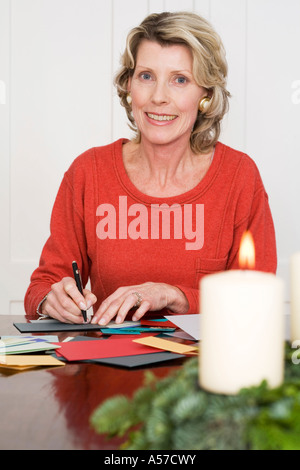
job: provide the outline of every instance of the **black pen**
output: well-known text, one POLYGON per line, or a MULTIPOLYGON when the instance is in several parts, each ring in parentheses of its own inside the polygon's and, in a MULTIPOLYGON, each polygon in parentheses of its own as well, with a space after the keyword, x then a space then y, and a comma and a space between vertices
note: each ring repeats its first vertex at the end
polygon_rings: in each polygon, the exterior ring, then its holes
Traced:
MULTIPOLYGON (((77 287, 80 293, 83 295, 83 290, 82 281, 79 268, 76 261, 73 261, 72 264, 73 272, 77 287)), ((87 322, 87 313, 85 310, 81 310, 81 312, 83 316, 85 322, 87 322)))

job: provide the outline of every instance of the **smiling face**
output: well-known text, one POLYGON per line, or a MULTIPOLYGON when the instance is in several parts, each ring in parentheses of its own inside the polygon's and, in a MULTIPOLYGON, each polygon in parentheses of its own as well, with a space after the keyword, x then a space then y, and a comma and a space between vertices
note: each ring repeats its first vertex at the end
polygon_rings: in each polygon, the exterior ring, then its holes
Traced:
POLYGON ((197 117, 199 100, 207 94, 205 89, 197 84, 193 77, 193 55, 187 46, 174 44, 166 46, 147 40, 143 40, 139 47, 136 60, 136 66, 133 75, 129 81, 128 86, 132 99, 132 112, 137 126, 141 134, 141 138, 148 140, 151 144, 164 145, 179 140, 189 141, 192 130, 197 117))

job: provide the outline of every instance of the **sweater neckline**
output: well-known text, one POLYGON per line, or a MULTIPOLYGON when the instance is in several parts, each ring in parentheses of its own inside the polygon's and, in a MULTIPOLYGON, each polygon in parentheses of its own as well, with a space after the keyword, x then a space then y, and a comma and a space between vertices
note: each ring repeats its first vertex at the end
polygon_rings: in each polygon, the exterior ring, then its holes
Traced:
POLYGON ((128 139, 122 138, 113 143, 113 155, 115 170, 120 183, 126 192, 134 199, 145 204, 162 203, 167 203, 172 204, 176 203, 181 204, 191 202, 206 192, 212 184, 219 171, 223 157, 223 153, 224 147, 222 143, 217 142, 215 147, 213 159, 207 172, 200 182, 193 188, 185 192, 175 196, 169 197, 160 197, 150 196, 140 191, 132 182, 127 174, 123 160, 122 148, 124 144, 128 142, 128 139))

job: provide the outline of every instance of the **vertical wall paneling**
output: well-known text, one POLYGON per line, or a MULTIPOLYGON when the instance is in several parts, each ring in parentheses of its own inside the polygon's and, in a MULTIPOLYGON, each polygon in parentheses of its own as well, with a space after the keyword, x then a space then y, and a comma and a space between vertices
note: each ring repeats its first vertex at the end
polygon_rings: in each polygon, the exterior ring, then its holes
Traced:
POLYGON ((13 1, 12 24, 12 85, 13 89, 12 102, 12 178, 13 182, 12 197, 12 258, 17 259, 34 259, 37 255, 35 241, 25 244, 24 239, 31 240, 32 228, 45 238, 51 209, 63 173, 74 158, 88 147, 104 141, 109 131, 110 100, 106 91, 109 86, 111 53, 109 49, 110 40, 109 15, 110 11, 105 2, 74 0, 56 1, 39 0, 13 1), (19 198, 20 193, 27 193, 26 208, 19 198), (39 210, 41 218, 37 224, 35 211, 30 210, 31 206, 39 210), (103 27, 99 27, 101 19, 106 17, 108 21, 103 22, 103 27), (28 167, 36 170, 28 173, 28 167))
POLYGON ((14 0, 12 4, 12 33, 11 72, 12 91, 11 114, 11 165, 12 179, 11 236, 12 260, 31 260, 37 257, 36 241, 32 237, 33 230, 45 239, 48 230, 50 213, 57 190, 63 174, 73 159, 87 148, 105 141, 110 132, 110 96, 107 92, 111 86, 110 13, 109 2, 94 0, 51 0, 28 0, 24 1, 14 0), (36 210, 42 215, 37 222, 36 210), (19 198, 21 194, 26 194, 26 199, 19 198), (102 19, 104 25, 99 27, 102 19))
MULTIPOLYGON (((112 0, 113 4, 113 56, 112 60, 113 66, 113 75, 119 69, 121 56, 125 48, 127 35, 131 29, 139 24, 148 14, 148 1, 133 0, 129 0, 125 2, 122 0, 112 0)), ((130 137, 132 133, 128 126, 126 114, 124 109, 120 104, 119 99, 114 88, 113 93, 113 111, 112 130, 113 140, 123 137, 130 137)))
POLYGON ((231 94, 229 112, 224 118, 220 140, 232 147, 241 150, 245 150, 245 129, 246 125, 245 118, 246 74, 246 33, 247 29, 246 6, 246 0, 211 0, 210 20, 221 38, 225 48, 228 65, 228 89, 231 94))
POLYGON ((0 300, 3 313, 8 313, 9 309, 9 301, 13 294, 13 290, 10 284, 9 248, 10 246, 10 226, 9 222, 10 212, 10 148, 9 144, 10 128, 9 122, 10 120, 10 0, 0 0, 0 80, 2 91, 2 98, 0 104, 0 175, 1 193, 0 202, 1 224, 0 253, 1 264, 0 265, 0 300))
POLYGON ((185 0, 183 5, 183 3, 182 0, 165 0, 165 10, 168 11, 180 11, 184 10, 189 11, 193 11, 194 7, 194 1, 192 0, 185 0))
POLYGON ((194 0, 194 10, 198 15, 202 16, 208 20, 210 20, 210 12, 211 0, 194 0))
POLYGON ((165 4, 164 0, 148 0, 148 10, 149 14, 152 13, 160 13, 164 11, 165 11, 165 4))
POLYGON ((111 137, 111 3, 104 0, 51 0, 11 0, 11 44, 9 52, 10 62, 10 152, 9 156, 10 172, 10 200, 8 228, 11 242, 6 247, 9 253, 8 263, 1 267, 7 274, 7 284, 14 290, 10 295, 10 306, 6 309, 13 313, 23 311, 22 302, 31 272, 37 264, 42 247, 49 234, 49 220, 54 199, 64 172, 75 157, 89 147, 107 142, 111 137))
POLYGON ((300 194, 299 186, 300 162, 300 142, 299 138, 300 118, 300 104, 292 99, 293 90, 291 85, 300 78, 299 44, 300 40, 299 31, 300 5, 299 0, 290 0, 286 2, 279 0, 250 0, 248 4, 248 47, 247 54, 248 58, 247 79, 247 150, 256 160, 260 169, 267 190, 274 219, 277 238, 279 265, 278 273, 288 280, 288 265, 291 254, 295 251, 300 250, 300 225, 299 216, 300 194))

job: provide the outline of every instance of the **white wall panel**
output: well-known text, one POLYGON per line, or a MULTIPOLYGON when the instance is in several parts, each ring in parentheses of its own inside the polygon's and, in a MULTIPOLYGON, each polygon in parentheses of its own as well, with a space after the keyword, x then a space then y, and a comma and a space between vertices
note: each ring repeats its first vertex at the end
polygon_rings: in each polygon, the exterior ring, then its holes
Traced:
POLYGON ((2 99, 0 105, 0 181, 1 187, 0 206, 1 220, 0 243, 0 255, 1 259, 0 270, 0 301, 3 309, 3 313, 8 313, 9 303, 12 293, 10 289, 9 252, 10 248, 10 232, 9 228, 10 214, 10 129, 9 125, 10 115, 10 110, 9 106, 10 102, 10 0, 0 0, 0 80, 2 84, 2 99))
POLYGON ((11 60, 11 243, 11 255, 13 260, 31 260, 36 258, 38 248, 32 234, 45 238, 50 212, 56 192, 64 171, 73 159, 86 148, 107 141, 110 131, 111 100, 109 91, 111 86, 111 49, 110 45, 111 33, 111 10, 108 2, 96 0, 13 0, 11 18, 11 35, 12 39, 11 60))
POLYGON ((245 150, 245 139, 246 123, 245 119, 246 77, 246 59, 247 61, 246 46, 247 18, 246 15, 246 0, 211 0, 210 13, 210 20, 221 38, 225 48, 228 65, 228 89, 231 94, 229 112, 225 117, 222 124, 222 133, 220 139, 222 142, 234 148, 241 150, 245 150))
MULTIPOLYGON (((120 64, 120 59, 125 47, 127 34, 134 27, 141 23, 141 22, 148 14, 148 2, 139 0, 128 0, 125 2, 122 0, 113 0, 113 73, 114 75, 119 68, 120 64)), ((128 126, 126 114, 124 108, 120 106, 119 99, 115 90, 113 91, 113 111, 112 134, 113 141, 121 137, 130 137, 132 133, 128 126)))
POLYGON ((194 1, 192 0, 185 0, 183 3, 182 0, 165 0, 165 10, 168 11, 180 11, 184 10, 189 11, 193 11, 194 7, 194 1))
POLYGON ((209 0, 194 0, 194 11, 201 16, 202 16, 208 20, 210 20, 210 13, 211 1, 209 0))
POLYGON ((300 106, 292 98, 293 92, 292 85, 296 79, 300 79, 300 64, 299 55, 300 33, 299 25, 300 17, 300 2, 296 0, 290 0, 286 2, 279 0, 250 0, 248 4, 248 30, 247 53, 248 58, 247 73, 247 150, 255 159, 261 171, 269 197, 274 219, 277 237, 279 261, 279 273, 288 281, 288 266, 290 255, 295 251, 300 250, 300 221, 299 216, 300 194, 299 184, 300 164, 300 142, 299 138, 300 118, 300 106))
POLYGON ((148 0, 148 7, 149 13, 160 13, 166 10, 165 7, 164 0, 148 0))
MULTIPOLYGON (((0 4, 1 12, 0 16, 5 28, 1 29, 2 35, 7 30, 6 41, 2 43, 8 58, 8 68, 9 80, 8 87, 9 101, 6 106, 6 143, 1 145, 1 161, 8 161, 6 172, 1 173, 1 179, 7 181, 7 202, 8 217, 1 237, 1 245, 5 253, 1 269, 5 282, 1 286, 5 292, 2 313, 15 312, 22 307, 22 301, 32 270, 36 265, 43 245, 49 234, 49 218, 56 193, 64 172, 75 157, 89 147, 107 142, 111 133, 111 4, 103 0, 11 0, 0 4), (3 245, 2 240, 9 238, 9 242, 3 245)), ((1 55, 1 66, 5 65, 5 56, 1 55)))

